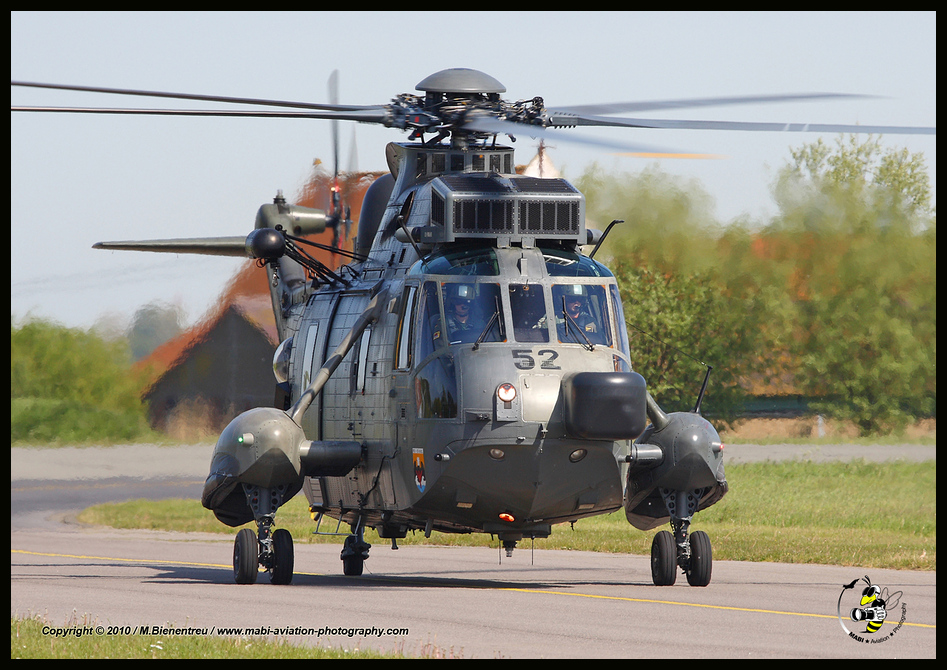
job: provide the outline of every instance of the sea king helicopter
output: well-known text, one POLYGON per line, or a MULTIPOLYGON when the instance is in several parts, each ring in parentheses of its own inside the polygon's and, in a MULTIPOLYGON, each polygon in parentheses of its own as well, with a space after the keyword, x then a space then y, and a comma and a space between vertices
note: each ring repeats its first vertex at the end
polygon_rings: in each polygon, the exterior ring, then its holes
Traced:
MULTIPOLYGON (((302 490, 319 531, 325 516, 349 527, 341 554, 344 575, 361 575, 370 546, 363 537, 367 527, 396 545, 409 531, 492 534, 509 555, 522 538, 547 538, 554 525, 624 509, 628 522, 643 531, 671 524, 655 535, 650 558, 654 584, 674 585, 679 568, 692 586, 706 586, 712 578, 712 549, 707 533, 689 530, 694 514, 720 501, 728 491, 720 436, 699 411, 707 376, 692 411, 664 412, 633 365, 618 284, 609 269, 593 257, 607 234, 587 227, 585 198, 570 182, 515 174, 512 148, 496 143, 501 135, 574 140, 554 129, 582 126, 935 134, 935 128, 657 120, 608 116, 619 112, 849 96, 818 94, 717 98, 546 108, 541 97, 509 103, 499 97, 507 89, 493 77, 472 69, 447 69, 426 77, 416 87, 422 94, 402 94, 383 105, 322 104, 21 82, 11 85, 272 106, 282 110, 165 110, 62 107, 11 107, 11 111, 301 117, 375 123, 409 132, 408 141, 386 145, 388 173, 376 180, 365 195, 353 250, 339 269, 328 268, 305 251, 305 236, 341 226, 346 219, 336 202, 329 212, 290 204, 281 196, 259 208, 253 230, 247 236, 96 243, 95 248, 250 257, 269 275, 272 304, 280 341, 272 363, 282 402, 241 413, 219 434, 201 500, 227 526, 257 525, 238 531, 232 555, 236 582, 255 583, 261 567, 275 584, 291 583, 294 566, 293 540, 287 530, 274 527, 278 509, 302 490)), ((629 151, 655 151, 651 146, 584 140, 629 151)))

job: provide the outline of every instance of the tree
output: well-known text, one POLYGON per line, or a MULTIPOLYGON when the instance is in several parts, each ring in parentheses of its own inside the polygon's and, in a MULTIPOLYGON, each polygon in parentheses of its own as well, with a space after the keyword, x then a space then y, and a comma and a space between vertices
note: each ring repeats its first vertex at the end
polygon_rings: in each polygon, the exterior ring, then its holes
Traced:
POLYGON ((184 313, 182 307, 158 301, 154 301, 145 305, 137 310, 128 329, 127 334, 133 360, 137 361, 149 355, 154 349, 181 333, 184 326, 184 313))
POLYGON ((736 418, 746 395, 740 382, 760 360, 752 353, 760 349, 760 328, 753 323, 762 314, 760 298, 766 293, 754 290, 744 277, 734 276, 733 269, 719 253, 740 246, 737 232, 724 233, 711 214, 712 199, 696 182, 682 180, 651 167, 637 174, 607 174, 594 165, 576 183, 587 197, 587 218, 601 222, 624 218, 625 223, 613 229, 600 253, 615 274, 621 290, 633 366, 647 378, 650 392, 669 412, 693 409, 705 370, 699 360, 714 367, 701 412, 729 422, 736 418))
POLYGON ((656 272, 630 261, 620 260, 611 267, 620 285, 633 367, 646 378, 650 392, 667 412, 693 410, 705 371, 705 364, 714 367, 701 412, 730 423, 737 418, 746 397, 740 382, 746 371, 745 363, 752 358, 749 353, 756 345, 756 330, 743 327, 743 314, 737 317, 730 298, 720 287, 711 273, 673 274, 656 272))
POLYGON ((784 241, 792 267, 787 276, 787 289, 793 302, 793 335, 788 341, 795 364, 795 382, 805 394, 819 397, 813 408, 831 416, 854 421, 864 433, 897 430, 917 416, 932 412, 936 399, 936 227, 930 203, 930 189, 922 155, 883 148, 877 139, 860 140, 839 138, 834 151, 819 140, 792 151, 792 161, 784 168, 773 191, 782 211, 763 234, 784 241))

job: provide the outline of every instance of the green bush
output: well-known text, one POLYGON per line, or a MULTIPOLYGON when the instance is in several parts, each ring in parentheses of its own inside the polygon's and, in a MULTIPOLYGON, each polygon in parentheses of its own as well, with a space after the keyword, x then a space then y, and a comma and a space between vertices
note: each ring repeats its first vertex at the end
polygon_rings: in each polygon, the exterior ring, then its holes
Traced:
POLYGON ((11 442, 16 443, 50 443, 105 441, 124 441, 152 435, 147 422, 146 408, 140 399, 142 380, 131 368, 127 344, 123 339, 107 340, 93 332, 64 327, 44 320, 29 320, 21 325, 11 322, 11 442))

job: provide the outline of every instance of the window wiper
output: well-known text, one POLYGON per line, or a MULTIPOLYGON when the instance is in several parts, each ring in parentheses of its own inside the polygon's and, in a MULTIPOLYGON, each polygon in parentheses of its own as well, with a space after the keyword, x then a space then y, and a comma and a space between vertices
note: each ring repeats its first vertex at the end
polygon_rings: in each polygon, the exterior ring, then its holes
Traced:
POLYGON ((563 310, 563 315, 567 323, 567 333, 569 324, 580 334, 585 341, 585 345, 590 352, 594 350, 594 345, 585 334, 575 321, 568 313, 566 306, 566 299, 564 295, 562 298, 563 310))
MULTIPOLYGON (((500 309, 497 298, 497 302, 494 313, 488 321, 485 328, 477 339, 472 348, 472 350, 476 351, 494 324, 498 321, 500 313, 500 309)), ((502 337, 502 324, 500 333, 502 337)))

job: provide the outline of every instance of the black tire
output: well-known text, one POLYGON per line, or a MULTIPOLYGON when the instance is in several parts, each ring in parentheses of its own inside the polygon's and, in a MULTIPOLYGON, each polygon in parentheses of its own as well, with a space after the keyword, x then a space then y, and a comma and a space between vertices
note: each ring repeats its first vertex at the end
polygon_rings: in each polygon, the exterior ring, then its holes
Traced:
POLYGON ((234 569, 234 577, 237 584, 251 584, 256 583, 259 565, 259 548, 256 535, 252 529, 244 528, 238 532, 235 540, 233 561, 234 569))
POLYGON ((653 583, 658 586, 671 586, 675 583, 677 574, 676 555, 676 548, 673 536, 667 531, 661 531, 653 538, 651 553, 651 566, 653 583))
POLYGON ((361 576, 363 572, 364 560, 358 556, 349 556, 342 559, 343 565, 343 574, 346 576, 361 576))
POLYGON ((272 584, 283 585, 290 584, 293 578, 294 562, 294 554, 293 541, 289 531, 281 528, 276 530, 273 534, 272 538, 273 544, 274 564, 270 571, 270 580, 272 584))
POLYGON ((710 582, 712 571, 712 550, 709 536, 703 531, 696 531, 690 535, 691 556, 689 569, 686 574, 688 583, 692 586, 706 587, 710 582))

